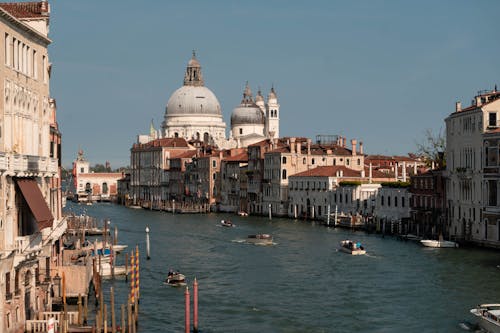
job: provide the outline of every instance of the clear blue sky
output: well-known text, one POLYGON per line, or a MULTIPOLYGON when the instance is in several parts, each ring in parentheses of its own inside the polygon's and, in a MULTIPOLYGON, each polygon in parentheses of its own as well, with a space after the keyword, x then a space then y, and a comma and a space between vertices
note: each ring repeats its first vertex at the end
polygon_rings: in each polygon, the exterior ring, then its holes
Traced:
POLYGON ((281 106, 280 136, 305 136, 314 139, 317 134, 338 134, 363 141, 366 154, 404 155, 415 150, 426 129, 445 132, 444 118, 451 113, 457 100, 468 106, 477 90, 490 89, 500 82, 499 70, 500 58, 500 1, 451 0, 447 1, 271 1, 141 1, 53 0, 51 4, 50 38, 54 41, 49 49, 52 64, 51 95, 57 100, 59 125, 63 134, 63 166, 70 166, 81 146, 92 165, 110 161, 113 168, 129 165, 130 148, 138 134, 148 133, 152 118, 157 129, 162 122, 168 97, 182 85, 185 68, 194 48, 202 66, 205 84, 218 96, 229 132, 231 110, 240 103, 246 80, 255 94, 259 85, 266 96, 273 83, 281 106))

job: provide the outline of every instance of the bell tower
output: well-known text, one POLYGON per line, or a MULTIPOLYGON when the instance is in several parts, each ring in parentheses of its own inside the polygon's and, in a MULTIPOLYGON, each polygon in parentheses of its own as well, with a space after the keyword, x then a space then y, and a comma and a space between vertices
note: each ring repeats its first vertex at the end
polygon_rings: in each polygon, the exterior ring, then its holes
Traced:
POLYGON ((279 110, 280 106, 278 103, 276 93, 273 86, 270 91, 268 95, 268 102, 266 106, 266 136, 269 138, 279 138, 279 110))

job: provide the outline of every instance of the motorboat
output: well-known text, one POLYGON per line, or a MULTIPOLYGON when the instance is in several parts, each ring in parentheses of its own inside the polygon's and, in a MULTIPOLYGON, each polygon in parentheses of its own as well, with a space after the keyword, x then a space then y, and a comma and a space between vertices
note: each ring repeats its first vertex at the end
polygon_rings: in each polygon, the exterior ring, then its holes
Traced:
POLYGON ((112 246, 114 252, 119 253, 121 252, 129 246, 127 245, 121 244, 117 244, 112 246))
POLYGON ((101 262, 100 268, 98 265, 97 269, 98 273, 103 277, 112 277, 114 273, 114 276, 122 276, 127 274, 127 268, 124 266, 112 266, 110 262, 101 262))
POLYGON ((165 284, 167 284, 171 286, 177 287, 186 285, 185 277, 186 276, 177 271, 169 271, 169 272, 165 281, 165 284))
POLYGON ((416 236, 418 235, 411 234, 407 234, 402 236, 402 239, 408 241, 413 241, 418 242, 422 240, 422 237, 416 236))
POLYGON ((248 235, 247 240, 247 242, 259 245, 272 245, 273 243, 273 239, 272 235, 268 234, 255 234, 251 235, 248 235))
POLYGON ((452 241, 440 240, 435 240, 423 239, 425 240, 420 240, 420 241, 423 246, 437 248, 457 248, 459 247, 458 243, 452 241))
POLYGON ((248 213, 243 211, 239 211, 238 214, 239 216, 243 216, 244 217, 248 216, 248 213))
POLYGON ((221 220, 221 225, 225 227, 235 227, 235 223, 234 225, 230 220, 221 220))
POLYGON ((484 330, 490 333, 500 333, 500 304, 481 304, 474 308, 469 311, 478 318, 478 325, 484 330))
POLYGON ((366 254, 366 251, 362 245, 358 242, 354 242, 350 240, 342 240, 340 243, 339 251, 353 255, 361 255, 366 254))

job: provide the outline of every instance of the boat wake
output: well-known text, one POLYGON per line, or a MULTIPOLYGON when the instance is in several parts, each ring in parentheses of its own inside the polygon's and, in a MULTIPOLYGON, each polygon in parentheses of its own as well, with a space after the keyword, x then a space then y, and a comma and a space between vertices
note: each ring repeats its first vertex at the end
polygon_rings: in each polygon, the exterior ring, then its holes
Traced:
POLYGON ((464 321, 466 322, 460 322, 459 325, 460 328, 466 331, 470 331, 479 333, 484 331, 480 329, 480 327, 476 324, 470 322, 464 321))
POLYGON ((239 243, 246 243, 246 240, 244 239, 235 239, 230 242, 239 243))

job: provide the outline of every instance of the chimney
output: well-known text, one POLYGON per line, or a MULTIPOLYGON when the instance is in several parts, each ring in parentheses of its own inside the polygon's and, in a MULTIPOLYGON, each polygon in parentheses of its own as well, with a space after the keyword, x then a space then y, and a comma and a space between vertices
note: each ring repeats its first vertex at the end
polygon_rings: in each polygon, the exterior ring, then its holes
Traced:
POLYGON ((297 154, 300 155, 301 153, 301 143, 299 140, 296 144, 297 154))
POLYGON ((456 103, 456 112, 460 112, 462 109, 461 103, 462 102, 458 101, 456 103))
POLYGON ((482 105, 481 101, 481 97, 480 96, 476 96, 475 99, 475 103, 477 107, 478 105, 478 107, 482 105))
POLYGON ((310 145, 311 147, 311 142, 312 140, 308 138, 307 141, 307 155, 310 155, 311 154, 310 145))
POLYGON ((297 138, 294 137, 290 138, 290 151, 292 154, 295 153, 295 143, 296 139, 297 138))
POLYGON ((359 151, 360 155, 364 155, 363 147, 363 143, 364 142, 360 141, 359 146, 359 151))
POLYGON ((356 156, 357 142, 357 140, 353 139, 351 139, 352 151, 352 156, 356 156))
POLYGON ((372 164, 370 161, 369 168, 369 182, 371 185, 372 181, 372 164))
POLYGON ((406 162, 404 161, 403 160, 402 171, 403 182, 406 182, 407 181, 406 174, 406 162))
POLYGON ((345 149, 346 145, 346 141, 347 143, 346 137, 343 137, 343 146, 345 149))

